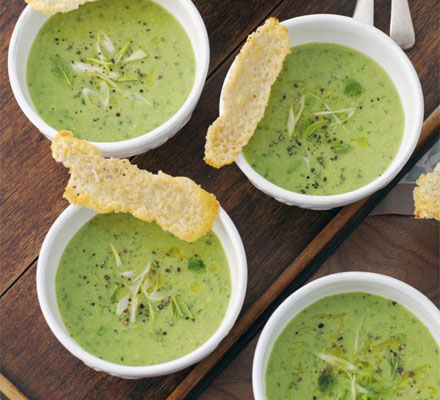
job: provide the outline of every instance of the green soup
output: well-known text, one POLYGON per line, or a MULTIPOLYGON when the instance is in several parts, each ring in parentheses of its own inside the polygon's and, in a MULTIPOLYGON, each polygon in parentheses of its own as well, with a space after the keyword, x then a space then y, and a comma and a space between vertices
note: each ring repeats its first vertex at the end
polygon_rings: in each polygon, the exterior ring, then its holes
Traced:
POLYGON ((397 153, 403 135, 404 117, 402 105, 396 89, 385 71, 369 57, 353 49, 340 45, 325 43, 313 43, 293 47, 284 62, 283 69, 272 88, 270 99, 263 118, 258 125, 253 137, 242 152, 249 163, 259 174, 275 184, 290 191, 315 195, 329 195, 343 193, 359 188, 379 177, 389 165, 397 153))
POLYGON ((274 344, 268 363, 266 373, 266 392, 268 400, 295 399, 306 400, 394 400, 398 399, 437 400, 440 395, 440 357, 439 348, 426 327, 413 314, 397 303, 381 297, 363 293, 347 293, 324 298, 303 310, 287 325, 274 344))
POLYGON ((133 138, 150 131, 161 125, 177 112, 188 96, 192 88, 195 74, 195 60, 191 43, 184 29, 175 18, 157 3, 147 0, 102 0, 83 5, 75 11, 53 15, 43 26, 34 41, 28 58, 27 73, 27 82, 31 98, 36 110, 47 123, 57 130, 65 129, 70 130, 79 138, 99 142, 119 141, 133 138))
POLYGON ((212 231, 193 243, 182 241, 153 223, 146 223, 126 214, 106 214, 95 216, 80 229, 68 244, 62 256, 56 277, 56 290, 58 306, 65 325, 73 339, 89 352, 105 360, 124 365, 151 365, 176 359, 189 353, 207 341, 219 327, 228 307, 231 290, 229 267, 224 251, 217 237, 212 231))

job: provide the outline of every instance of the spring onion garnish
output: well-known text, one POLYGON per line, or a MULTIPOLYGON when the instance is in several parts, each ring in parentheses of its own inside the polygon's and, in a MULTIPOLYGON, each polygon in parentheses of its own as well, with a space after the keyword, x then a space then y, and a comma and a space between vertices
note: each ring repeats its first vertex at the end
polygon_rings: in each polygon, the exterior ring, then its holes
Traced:
POLYGON ((128 40, 120 50, 117 57, 116 56, 115 64, 117 64, 122 58, 130 46, 131 42, 129 41, 128 40))
POLYGON ((148 302, 148 306, 149 310, 150 319, 153 325, 155 322, 155 312, 153 307, 151 303, 152 302, 148 302))
POLYGON ((309 157, 304 156, 302 157, 305 162, 307 166, 308 170, 310 170, 310 161, 309 157))
POLYGON ((137 49, 139 50, 136 50, 128 57, 123 61, 128 62, 139 60, 144 58, 148 56, 147 55, 142 49, 137 49))
POLYGON ((170 301, 170 305, 171 311, 175 319, 182 317, 183 315, 183 313, 181 309, 174 296, 171 296, 170 301))
POLYGON ((123 298, 121 298, 117 304, 117 308, 116 313, 118 316, 122 314, 128 307, 129 300, 130 296, 130 294, 126 294, 123 298))
POLYGON ((87 73, 92 75, 96 75, 100 77, 103 76, 103 77, 111 80, 115 80, 119 78, 119 73, 112 71, 106 71, 102 66, 89 64, 75 61, 71 65, 72 69, 78 72, 82 72, 87 73))
POLYGON ((295 127, 299 120, 303 112, 304 107, 305 103, 305 97, 303 94, 299 100, 300 106, 298 113, 295 116, 294 110, 292 104, 289 109, 289 113, 287 125, 287 133, 289 138, 291 137, 295 129, 295 127))
POLYGON ((104 33, 99 33, 97 37, 96 49, 97 49, 98 56, 103 62, 106 58, 110 58, 114 53, 115 52, 115 48, 110 38, 104 33), (106 54, 102 51, 105 50, 106 54))
POLYGON ((103 81, 100 85, 100 93, 92 89, 88 88, 83 88, 82 93, 84 97, 87 104, 92 104, 91 98, 95 99, 98 106, 108 107, 109 103, 109 89, 107 83, 103 81))
POLYGON ((124 92, 124 95, 135 100, 139 102, 144 102, 148 104, 148 105, 152 105, 152 103, 148 100, 142 96, 135 93, 130 93, 124 92))
POLYGON ((184 314, 187 315, 192 319, 194 319, 193 315, 186 303, 183 300, 180 296, 176 296, 175 300, 179 305, 181 310, 183 310, 184 314))
POLYGON ((291 137, 293 133, 294 129, 294 123, 295 119, 294 112, 292 104, 289 109, 289 113, 287 125, 287 129, 288 137, 291 137))
POLYGON ((343 370, 347 370, 349 371, 354 370, 357 368, 351 363, 341 358, 331 355, 322 353, 318 353, 316 356, 322 360, 326 362, 332 366, 343 370))
POLYGON ((138 303, 138 298, 137 296, 142 283, 142 281, 139 281, 139 282, 132 286, 128 287, 130 291, 131 295, 131 299, 130 317, 130 321, 131 323, 135 322, 138 303))
POLYGON ((138 81, 138 77, 134 75, 132 75, 126 74, 128 75, 124 75, 119 78, 118 78, 117 82, 134 81, 138 81))
POLYGON ((110 242, 110 247, 114 256, 116 265, 119 267, 122 267, 122 262, 120 258, 119 254, 117 250, 113 244, 113 243, 110 242))
POLYGON ((357 330, 355 338, 354 347, 355 352, 357 352, 359 348, 359 337, 364 320, 366 316, 367 315, 363 315, 360 322, 359 326, 357 330))
POLYGON ((121 276, 126 277, 131 277, 135 275, 135 271, 131 270, 132 271, 124 271, 120 273, 121 276))
POLYGON ((141 284, 143 281, 145 276, 150 272, 151 266, 151 261, 150 264, 149 262, 143 272, 136 277, 133 282, 138 282, 136 281, 141 280, 141 284))
POLYGON ((339 110, 315 112, 314 115, 317 116, 324 115, 328 115, 342 113, 346 113, 356 110, 353 108, 344 108, 346 109, 341 109, 339 110))

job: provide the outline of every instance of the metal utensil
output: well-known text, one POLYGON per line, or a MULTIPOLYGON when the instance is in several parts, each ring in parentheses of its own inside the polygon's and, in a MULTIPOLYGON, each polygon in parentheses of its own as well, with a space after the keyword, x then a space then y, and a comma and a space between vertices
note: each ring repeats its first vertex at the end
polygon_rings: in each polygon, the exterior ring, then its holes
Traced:
POLYGON ((372 25, 374 25, 374 0, 357 0, 356 6, 354 11, 353 18, 358 21, 366 23, 372 25))
POLYGON ((407 0, 392 0, 391 8, 390 36, 403 50, 408 50, 414 46, 415 42, 415 35, 410 12, 409 6, 407 0))

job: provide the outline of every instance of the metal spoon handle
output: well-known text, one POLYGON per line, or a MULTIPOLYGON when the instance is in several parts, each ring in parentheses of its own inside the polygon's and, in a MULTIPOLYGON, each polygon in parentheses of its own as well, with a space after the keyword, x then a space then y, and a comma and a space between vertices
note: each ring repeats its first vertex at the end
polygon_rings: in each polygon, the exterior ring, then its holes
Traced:
POLYGON ((366 23, 372 25, 374 25, 374 0, 357 0, 356 6, 354 11, 353 18, 358 21, 366 23))
POLYGON ((391 8, 390 36, 403 50, 408 50, 414 46, 415 42, 415 35, 410 12, 409 6, 407 0, 392 0, 391 8))

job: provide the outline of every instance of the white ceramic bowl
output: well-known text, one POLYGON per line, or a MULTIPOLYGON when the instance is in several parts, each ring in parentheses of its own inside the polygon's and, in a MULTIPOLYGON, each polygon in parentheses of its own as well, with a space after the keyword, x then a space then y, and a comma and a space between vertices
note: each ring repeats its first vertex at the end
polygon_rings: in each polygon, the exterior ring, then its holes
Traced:
MULTIPOLYGON (((151 131, 135 138, 117 142, 92 142, 105 156, 126 157, 142 153, 160 146, 173 136, 188 122, 199 99, 205 82, 209 64, 209 42, 205 25, 198 11, 191 0, 153 0, 161 5, 176 18, 185 30, 192 43, 196 64, 196 70, 193 87, 186 100, 179 110, 168 121, 151 131)), ((22 13, 17 22, 12 35, 9 48, 8 63, 9 78, 14 95, 23 112, 37 129, 51 141, 58 132, 43 120, 35 110, 28 91, 26 80, 27 61, 30 50, 35 38, 43 24, 48 20, 49 16, 27 6, 22 13)))
MULTIPOLYGON (((236 161, 237 165, 257 189, 285 204, 298 206, 309 209, 324 210, 342 206, 359 200, 382 188, 392 180, 403 167, 411 155, 418 141, 423 121, 424 106, 422 90, 416 71, 407 56, 392 39, 382 32, 374 27, 343 16, 323 14, 303 16, 281 22, 288 29, 291 46, 312 42, 326 42, 344 45, 355 49, 367 55, 381 65, 391 78, 400 96, 404 111, 405 121, 403 140, 396 156, 390 165, 382 175, 368 184, 356 190, 347 193, 326 196, 308 195, 292 192, 275 185, 257 173, 249 164, 241 152, 236 161)), ((222 111, 222 104, 220 100, 220 114, 222 111)))
POLYGON ((55 286, 55 278, 59 262, 66 245, 79 229, 97 213, 87 208, 70 205, 56 220, 49 231, 43 243, 39 257, 37 271, 37 294, 41 309, 48 325, 57 338, 66 349, 90 367, 98 371, 103 371, 122 378, 133 379, 158 376, 175 372, 196 363, 210 354, 230 331, 238 316, 245 297, 247 282, 247 264, 244 248, 239 234, 232 221, 222 208, 219 215, 215 222, 213 230, 219 238, 225 251, 229 263, 231 278, 231 298, 225 316, 220 326, 210 339, 192 352, 178 359, 159 364, 146 366, 124 366, 103 360, 89 353, 73 340, 69 334, 64 324, 57 305, 55 286))
POLYGON ((364 292, 384 297, 396 301, 420 319, 423 324, 428 328, 435 341, 440 345, 440 310, 426 297, 416 289, 401 281, 384 275, 364 272, 345 272, 326 276, 310 283, 301 288, 291 295, 280 305, 267 322, 258 341, 253 362, 252 380, 255 400, 265 400, 265 371, 272 348, 276 340, 289 322, 302 310, 324 297, 347 292, 364 292))

